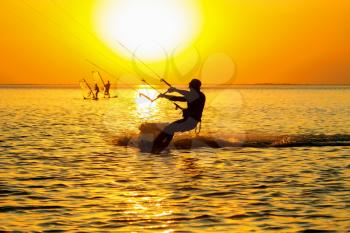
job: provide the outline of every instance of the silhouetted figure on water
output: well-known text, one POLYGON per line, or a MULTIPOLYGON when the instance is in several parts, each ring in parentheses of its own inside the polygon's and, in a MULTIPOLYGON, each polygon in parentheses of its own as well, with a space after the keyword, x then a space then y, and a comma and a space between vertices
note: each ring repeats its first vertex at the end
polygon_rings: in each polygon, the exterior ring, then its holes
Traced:
POLYGON ((110 80, 108 80, 104 87, 104 98, 108 97, 109 99, 110 97, 110 89, 111 85, 109 81, 110 80))
POLYGON ((95 97, 94 97, 97 101, 98 97, 98 94, 100 90, 97 84, 96 83, 94 88, 95 92, 95 97))
POLYGON ((182 132, 189 131, 196 128, 197 124, 201 122, 202 114, 204 108, 205 102, 205 95, 200 91, 201 85, 201 81, 197 79, 193 79, 189 84, 189 91, 184 90, 180 90, 173 87, 169 88, 168 92, 177 92, 183 96, 176 96, 161 94, 160 97, 166 98, 173 101, 187 102, 187 108, 183 110, 183 119, 178 120, 166 126, 153 142, 152 153, 159 153, 167 147, 170 143, 173 137, 175 132, 182 132))

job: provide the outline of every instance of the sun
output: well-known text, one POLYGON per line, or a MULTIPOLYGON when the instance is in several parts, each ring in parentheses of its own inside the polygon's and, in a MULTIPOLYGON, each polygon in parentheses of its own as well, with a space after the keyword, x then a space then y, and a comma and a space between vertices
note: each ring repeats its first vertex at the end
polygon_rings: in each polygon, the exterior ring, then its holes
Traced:
POLYGON ((140 59, 151 60, 161 60, 169 56, 175 50, 178 52, 190 46, 199 34, 201 29, 201 11, 197 0, 102 0, 97 2, 95 18, 96 31, 103 41, 105 42, 114 50, 125 57, 131 58, 133 55, 140 59))

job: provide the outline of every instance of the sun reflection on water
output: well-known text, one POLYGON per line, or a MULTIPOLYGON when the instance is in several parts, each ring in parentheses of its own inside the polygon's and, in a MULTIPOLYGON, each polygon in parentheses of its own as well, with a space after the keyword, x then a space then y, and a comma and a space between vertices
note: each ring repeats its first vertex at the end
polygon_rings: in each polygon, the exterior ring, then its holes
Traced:
POLYGON ((137 91, 135 96, 136 110, 140 118, 145 119, 149 119, 155 114, 159 111, 159 108, 156 101, 152 102, 158 95, 157 91, 153 90, 154 89, 149 89, 143 86, 140 86, 137 91))
MULTIPOLYGON (((128 221, 140 221, 140 228, 142 231, 157 230, 163 230, 161 232, 173 232, 174 230, 170 228, 175 223, 171 216, 174 214, 174 210, 172 210, 163 193, 159 193, 155 191, 150 193, 146 197, 143 191, 139 192, 133 192, 125 192, 122 196, 128 196, 127 204, 128 208, 123 212, 123 218, 128 221)), ((131 227, 130 230, 134 230, 131 227)))

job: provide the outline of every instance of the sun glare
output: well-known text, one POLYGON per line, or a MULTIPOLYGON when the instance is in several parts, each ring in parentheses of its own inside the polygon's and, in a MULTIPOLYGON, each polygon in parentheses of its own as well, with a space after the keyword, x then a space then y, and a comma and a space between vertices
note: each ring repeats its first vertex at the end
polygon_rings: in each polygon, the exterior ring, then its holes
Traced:
POLYGON ((98 2, 96 9, 96 29, 98 34, 113 50, 126 57, 130 58, 134 55, 141 59, 152 60, 161 60, 170 55, 176 49, 180 48, 184 49, 189 46, 199 34, 201 26, 201 16, 199 7, 199 3, 194 0, 106 0, 98 2), (125 50, 124 46, 129 48, 125 50))
POLYGON ((151 117, 153 113, 159 112, 158 111, 158 109, 157 102, 152 102, 151 100, 156 98, 159 94, 154 90, 141 87, 140 87, 136 96, 135 101, 137 109, 137 112, 140 118, 146 119, 151 117))

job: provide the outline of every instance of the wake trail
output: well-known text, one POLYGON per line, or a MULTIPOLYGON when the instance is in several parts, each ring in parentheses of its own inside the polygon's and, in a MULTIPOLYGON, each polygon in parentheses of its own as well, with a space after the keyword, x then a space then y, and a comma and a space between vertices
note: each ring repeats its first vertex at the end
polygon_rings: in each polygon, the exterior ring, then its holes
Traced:
MULTIPOLYGON (((322 134, 301 134, 281 135, 277 135, 257 133, 235 134, 230 135, 201 133, 199 136, 192 133, 180 133, 175 135, 170 147, 171 148, 182 149, 205 148, 216 148, 239 147, 271 148, 286 147, 315 147, 338 146, 350 146, 350 135, 346 134, 334 134, 330 135, 322 134)), ((125 146, 138 148, 142 151, 147 152, 152 148, 153 141, 160 131, 166 124, 162 123, 145 123, 140 126, 140 134, 119 135, 112 138, 112 143, 117 146, 125 146)))

